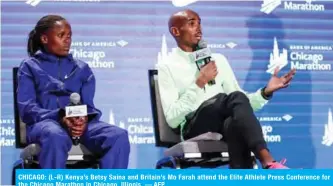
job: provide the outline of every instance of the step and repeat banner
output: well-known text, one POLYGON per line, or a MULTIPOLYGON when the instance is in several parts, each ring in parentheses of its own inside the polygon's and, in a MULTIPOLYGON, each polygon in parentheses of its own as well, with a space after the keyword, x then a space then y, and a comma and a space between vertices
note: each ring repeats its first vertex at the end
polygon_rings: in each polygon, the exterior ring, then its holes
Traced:
POLYGON ((144 1, 123 2, 119 1, 77 0, 57 1, 29 0, 27 1, 4 1, 1 5, 1 116, 0 120, 1 170, 1 184, 10 184, 12 164, 19 158, 20 149, 15 148, 13 105, 12 68, 19 65, 22 60, 27 57, 26 46, 28 34, 42 16, 49 14, 58 14, 66 18, 71 24, 73 32, 73 40, 71 51, 74 56, 89 63, 97 78, 97 86, 95 100, 96 106, 103 111, 102 120, 128 130, 131 144, 130 169, 154 168, 157 160, 163 156, 164 149, 155 147, 148 79, 148 69, 154 69, 157 63, 162 62, 176 45, 168 30, 167 23, 170 15, 176 11, 189 8, 201 15, 204 38, 214 53, 221 53, 227 57, 236 75, 240 85, 247 91, 255 91, 266 84, 276 66, 282 66, 281 75, 294 67, 298 72, 289 88, 277 92, 267 106, 256 114, 261 123, 265 137, 276 159, 287 158, 287 165, 294 168, 333 168, 333 120, 332 116, 333 98, 333 71, 332 67, 333 57, 333 2, 309 0, 286 1, 276 0, 241 1, 198 1, 194 0, 144 1))

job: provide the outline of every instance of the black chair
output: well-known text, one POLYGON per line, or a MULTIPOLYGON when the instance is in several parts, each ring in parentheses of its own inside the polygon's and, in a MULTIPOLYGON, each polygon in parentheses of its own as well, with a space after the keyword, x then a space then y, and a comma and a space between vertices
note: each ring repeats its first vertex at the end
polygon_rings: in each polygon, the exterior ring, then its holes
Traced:
MULTIPOLYGON (((154 124, 156 147, 165 147, 167 148, 164 153, 165 156, 156 163, 156 168, 160 169, 164 167, 175 168, 179 169, 192 167, 213 168, 230 164, 229 163, 229 157, 227 144, 221 140, 223 135, 209 132, 185 141, 181 141, 181 137, 168 126, 164 115, 159 91, 157 78, 158 72, 157 70, 148 70, 149 78, 152 113, 154 124)), ((253 163, 253 167, 257 168, 256 160, 252 152, 253 163)))
MULTIPOLYGON (((16 94, 18 82, 17 77, 18 67, 14 67, 12 72, 13 78, 14 115, 15 125, 15 140, 16 148, 21 149, 20 158, 14 165, 12 174, 12 184, 15 185, 15 169, 34 169, 39 168, 39 163, 37 159, 37 156, 40 151, 40 146, 37 144, 27 144, 26 135, 26 125, 21 119, 19 115, 17 100, 17 94, 16 94)), ((69 156, 66 163, 66 167, 71 169, 94 168, 99 168, 99 157, 94 155, 86 148, 81 144, 77 146, 73 146, 69 153, 69 156)))

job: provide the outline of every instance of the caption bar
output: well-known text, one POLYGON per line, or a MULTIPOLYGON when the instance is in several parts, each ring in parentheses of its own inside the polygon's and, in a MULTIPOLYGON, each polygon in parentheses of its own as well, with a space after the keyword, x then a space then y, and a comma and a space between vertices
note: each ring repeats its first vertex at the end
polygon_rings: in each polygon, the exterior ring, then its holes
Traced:
POLYGON ((180 186, 190 186, 213 185, 227 184, 228 186, 245 184, 250 185, 259 185, 268 183, 272 186, 277 185, 289 186, 302 185, 314 185, 318 186, 325 185, 333 186, 333 170, 253 170, 239 170, 217 169, 200 169, 178 170, 172 170, 168 169, 162 170, 142 170, 138 169, 120 170, 95 170, 91 169, 79 170, 46 170, 18 169, 16 172, 16 185, 21 186, 180 186))

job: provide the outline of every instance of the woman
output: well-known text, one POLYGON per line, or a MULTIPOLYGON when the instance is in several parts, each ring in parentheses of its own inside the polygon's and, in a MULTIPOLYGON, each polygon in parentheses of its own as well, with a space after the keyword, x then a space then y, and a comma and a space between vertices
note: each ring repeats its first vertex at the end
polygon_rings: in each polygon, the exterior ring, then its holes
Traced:
POLYGON ((93 73, 89 66, 84 62, 73 58, 69 52, 71 44, 72 33, 70 24, 63 17, 55 15, 47 15, 39 20, 34 29, 30 32, 27 47, 28 53, 30 57, 21 63, 18 73, 18 84, 17 95, 19 111, 21 119, 27 124, 27 139, 28 143, 38 143, 41 147, 41 151, 39 155, 39 160, 41 168, 65 168, 68 152, 71 148, 72 144, 71 136, 80 136, 80 142, 91 151, 102 156, 100 168, 110 169, 115 168, 127 168, 130 149, 127 131, 112 125, 99 121, 101 114, 100 110, 96 109, 93 102, 95 90, 95 78, 93 73), (63 108, 69 104, 69 96, 74 92, 79 93, 81 97, 81 103, 87 105, 88 111, 88 117, 66 118, 62 115, 63 108))

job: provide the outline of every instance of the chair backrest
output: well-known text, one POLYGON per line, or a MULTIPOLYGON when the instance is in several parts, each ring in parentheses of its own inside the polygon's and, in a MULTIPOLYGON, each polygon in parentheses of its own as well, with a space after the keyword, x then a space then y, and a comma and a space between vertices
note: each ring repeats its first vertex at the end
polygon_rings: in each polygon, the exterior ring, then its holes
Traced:
POLYGON ((14 107, 14 112, 15 130, 15 140, 16 148, 23 148, 27 146, 26 135, 26 125, 21 119, 19 115, 17 99, 17 95, 18 79, 17 80, 18 67, 14 67, 12 70, 13 80, 13 95, 14 101, 13 99, 14 107))
POLYGON ((158 71, 156 70, 150 70, 148 71, 149 77, 150 92, 152 113, 154 125, 155 135, 156 146, 163 147, 169 147, 174 145, 180 142, 181 140, 180 135, 176 134, 167 123, 164 114, 162 106, 161 101, 159 90, 157 75, 158 75, 158 71))

